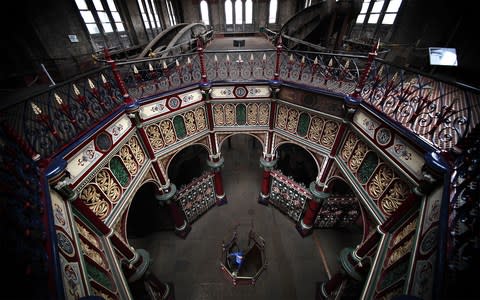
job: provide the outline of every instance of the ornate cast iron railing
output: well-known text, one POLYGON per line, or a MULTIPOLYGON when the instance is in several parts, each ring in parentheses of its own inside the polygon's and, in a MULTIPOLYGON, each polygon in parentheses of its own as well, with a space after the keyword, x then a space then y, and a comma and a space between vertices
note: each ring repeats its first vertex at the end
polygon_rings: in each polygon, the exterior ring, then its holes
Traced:
POLYGON ((51 88, 45 92, 35 95, 24 101, 6 108, 0 112, 2 125, 9 131, 18 136, 18 139, 24 141, 30 150, 44 158, 52 156, 60 149, 67 145, 80 136, 82 132, 91 128, 101 120, 105 118, 124 102, 117 83, 111 68, 105 67, 51 88))
POLYGON ((233 51, 204 51, 202 38, 197 41, 197 52, 157 58, 143 59, 116 63, 108 59, 111 69, 104 67, 62 84, 54 86, 47 91, 3 110, 0 115, 4 127, 18 135, 35 152, 46 158, 51 156, 99 122, 124 102, 145 99, 172 90, 200 83, 234 81, 250 82, 276 80, 343 95, 365 103, 369 107, 390 120, 395 126, 418 137, 430 147, 443 151, 451 149, 480 122, 480 98, 478 90, 443 82, 387 63, 375 58, 377 46, 366 56, 321 52, 293 51, 283 49, 280 37, 276 49, 233 51))

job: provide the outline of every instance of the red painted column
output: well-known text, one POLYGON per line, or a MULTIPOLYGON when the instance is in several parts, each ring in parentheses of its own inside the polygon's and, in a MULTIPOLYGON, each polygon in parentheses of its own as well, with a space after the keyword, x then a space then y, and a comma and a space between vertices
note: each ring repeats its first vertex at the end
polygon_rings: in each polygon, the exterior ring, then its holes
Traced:
POLYGON ((274 80, 277 81, 279 80, 280 66, 280 59, 283 46, 282 43, 282 39, 281 35, 280 35, 277 41, 276 50, 276 58, 275 65, 274 80))
POLYGON ((179 237, 184 238, 187 236, 191 229, 191 227, 177 201, 174 201, 173 198, 177 191, 175 184, 171 183, 169 185, 158 191, 155 197, 159 202, 159 203, 166 204, 169 210, 173 220, 175 228, 175 232, 179 237))
POLYGON ((374 60, 377 55, 377 49, 378 51, 380 45, 380 41, 378 41, 372 48, 372 52, 369 52, 367 62, 364 68, 364 70, 360 77, 356 87, 354 91, 351 95, 351 98, 355 99, 355 100, 359 98, 361 92, 364 87, 366 80, 367 79, 371 69, 372 64, 374 60))
POLYGON ((330 195, 327 191, 327 186, 321 186, 315 182, 312 182, 309 187, 309 189, 312 195, 312 199, 307 200, 307 206, 303 217, 300 221, 296 226, 297 231, 299 232, 302 237, 309 235, 313 232, 313 228, 316 217, 323 203, 330 195))
POLYGON ((274 155, 265 155, 264 153, 264 157, 260 159, 260 163, 263 168, 263 172, 261 186, 261 191, 258 199, 258 203, 268 206, 270 195, 270 181, 271 177, 270 175, 271 171, 277 163, 277 159, 272 156, 274 155))
POLYGON ((214 174, 214 180, 216 199, 216 203, 218 207, 227 203, 227 199, 224 192, 223 186, 223 182, 222 178, 221 169, 223 167, 224 161, 223 157, 220 157, 220 153, 217 153, 217 155, 210 155, 210 159, 208 161, 207 159, 207 164, 212 170, 214 174))
POLYGON ((280 85, 276 82, 271 82, 272 95, 270 107, 269 130, 267 136, 266 147, 263 156, 260 160, 260 164, 263 169, 262 179, 261 186, 261 191, 259 195, 258 202, 263 205, 268 205, 270 196, 270 187, 271 171, 275 166, 278 160, 273 152, 273 136, 275 120, 277 99, 280 85))
POLYGON ((105 46, 104 51, 105 59, 110 66, 112 70, 114 77, 115 80, 123 96, 125 104, 130 105, 135 104, 135 100, 133 100, 129 94, 127 89, 125 83, 121 77, 116 65, 115 61, 113 60, 112 59, 108 49, 105 46))
MULTIPOLYGON (((218 150, 218 146, 216 142, 214 131, 214 122, 213 118, 212 109, 209 92, 211 87, 210 83, 205 81, 206 82, 202 82, 201 87, 202 92, 207 109, 207 115, 210 133, 209 134, 209 138, 210 144, 212 151, 212 155, 209 156, 209 160, 207 160, 207 165, 211 168, 214 175, 214 180, 216 199, 216 203, 218 207, 227 203, 227 198, 224 193, 223 182, 221 171, 224 163, 224 159, 221 154, 218 150)), ((203 60, 203 52, 199 50, 199 55, 203 60)))

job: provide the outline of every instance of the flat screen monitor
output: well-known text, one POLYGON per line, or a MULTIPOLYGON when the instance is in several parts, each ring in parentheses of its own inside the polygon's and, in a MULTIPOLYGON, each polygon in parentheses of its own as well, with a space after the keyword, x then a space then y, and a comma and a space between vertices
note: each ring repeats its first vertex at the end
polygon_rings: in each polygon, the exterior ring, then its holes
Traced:
POLYGON ((457 58, 456 49, 454 48, 429 47, 429 53, 430 65, 452 66, 456 66, 458 65, 457 58))

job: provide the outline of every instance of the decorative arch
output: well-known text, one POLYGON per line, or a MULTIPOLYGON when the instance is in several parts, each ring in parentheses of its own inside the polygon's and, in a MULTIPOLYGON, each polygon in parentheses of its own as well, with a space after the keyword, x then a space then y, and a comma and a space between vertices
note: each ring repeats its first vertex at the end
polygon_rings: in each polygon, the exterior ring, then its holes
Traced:
POLYGON ((274 147, 273 152, 276 153, 281 146, 287 144, 292 144, 297 146, 303 149, 308 153, 309 153, 312 158, 315 162, 315 163, 317 170, 317 177, 320 169, 321 171, 321 167, 323 162, 318 159, 311 150, 302 145, 301 144, 291 140, 286 140, 288 141, 284 141, 277 143, 274 147))
POLYGON ((259 141, 262 146, 263 149, 265 149, 265 141, 261 139, 262 138, 258 136, 249 132, 234 132, 227 135, 221 136, 222 137, 218 139, 218 149, 221 149, 223 145, 223 143, 233 136, 241 134, 244 135, 248 135, 255 138, 258 142, 259 141))
POLYGON ((178 188, 189 183, 193 179, 200 176, 205 172, 209 170, 207 163, 208 157, 211 152, 209 148, 205 145, 200 143, 193 143, 178 150, 171 156, 166 164, 165 170, 171 182, 175 184, 178 188), (176 159, 178 159, 178 165, 174 164, 176 159), (198 163, 198 169, 193 167, 198 163), (186 157, 179 157, 183 154, 186 157), (191 153, 186 152, 191 150, 191 153), (203 149, 207 151, 200 151, 203 149))

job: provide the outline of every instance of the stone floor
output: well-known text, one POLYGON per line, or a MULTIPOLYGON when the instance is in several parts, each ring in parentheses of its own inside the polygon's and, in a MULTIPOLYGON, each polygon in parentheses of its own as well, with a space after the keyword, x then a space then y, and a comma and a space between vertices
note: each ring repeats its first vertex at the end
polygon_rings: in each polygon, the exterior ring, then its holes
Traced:
POLYGON ((257 203, 260 186, 262 171, 259 166, 259 159, 262 151, 259 143, 250 136, 243 134, 232 136, 231 149, 225 144, 221 150, 226 162, 222 171, 225 191, 229 204, 213 208, 193 223, 191 233, 183 240, 170 231, 157 232, 148 236, 130 241, 133 247, 147 249, 153 260, 152 269, 159 279, 174 284, 176 300, 224 300, 249 299, 302 300, 315 298, 316 283, 327 279, 339 269, 337 255, 342 248, 355 246, 360 242, 361 234, 359 229, 324 230, 316 229, 312 235, 302 238, 296 230, 294 222, 272 206, 264 206, 257 203), (240 239, 246 240, 248 231, 253 225, 256 232, 264 238, 268 266, 253 286, 233 286, 220 269, 220 261, 222 241, 228 241, 237 225, 240 239))

